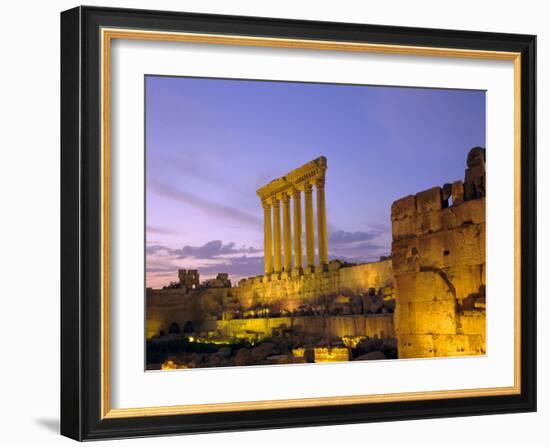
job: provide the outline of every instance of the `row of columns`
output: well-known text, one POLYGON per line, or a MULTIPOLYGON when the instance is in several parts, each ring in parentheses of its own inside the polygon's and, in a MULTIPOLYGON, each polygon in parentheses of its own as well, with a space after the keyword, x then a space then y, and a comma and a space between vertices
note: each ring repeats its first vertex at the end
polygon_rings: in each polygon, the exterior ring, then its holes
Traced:
MULTIPOLYGON (((263 201, 264 215, 264 265, 266 274, 284 272, 289 272, 294 268, 299 270, 303 269, 302 236, 302 217, 301 192, 298 188, 288 192, 284 192, 263 201), (292 196, 293 202, 293 222, 294 234, 292 234, 291 221, 290 200, 292 196), (281 235, 281 201, 282 203, 282 223, 283 231, 281 235)), ((315 242, 314 231, 315 225, 313 207, 313 186, 316 186, 317 212, 318 253, 320 266, 328 264, 328 254, 326 210, 324 179, 317 179, 314 184, 305 183, 304 187, 306 266, 310 268, 315 267, 315 242)))

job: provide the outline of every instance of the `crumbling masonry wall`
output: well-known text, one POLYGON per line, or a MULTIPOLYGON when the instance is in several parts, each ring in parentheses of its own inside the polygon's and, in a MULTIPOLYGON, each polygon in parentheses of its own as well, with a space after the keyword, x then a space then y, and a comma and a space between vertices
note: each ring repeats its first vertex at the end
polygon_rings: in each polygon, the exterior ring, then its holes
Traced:
POLYGON ((391 260, 349 266, 341 266, 336 262, 331 262, 327 269, 299 275, 288 275, 283 272, 282 274, 264 275, 248 279, 241 280, 234 293, 243 309, 247 309, 263 305, 269 306, 276 305, 282 310, 292 311, 318 298, 343 294, 348 296, 368 293, 369 288, 382 289, 388 298, 393 298, 393 289, 394 285, 391 260))
MULTIPOLYGON (((226 330, 232 335, 241 332, 239 324, 252 332, 271 334, 271 328, 255 330, 254 326, 262 323, 249 318, 236 321, 234 314, 236 310, 242 313, 251 309, 266 308, 282 313, 295 311, 299 308, 315 307, 318 300, 329 306, 320 313, 325 313, 331 310, 349 308, 348 314, 363 314, 374 304, 368 294, 373 289, 386 300, 394 298, 394 287, 391 260, 384 260, 360 265, 344 266, 337 262, 330 262, 328 269, 294 276, 283 274, 264 275, 240 281, 238 286, 234 287, 227 281, 219 287, 203 287, 192 289, 185 283, 178 288, 147 289, 146 304, 146 337, 150 338, 161 333, 168 334, 171 325, 176 322, 182 330, 186 322, 191 322, 196 331, 213 330, 208 328, 212 321, 225 330, 227 324, 222 320, 233 320, 226 330)), ((393 319, 385 318, 376 323, 371 318, 360 324, 362 331, 367 323, 368 333, 375 335, 380 333, 393 334, 393 319)), ((333 329, 351 336, 359 331, 353 330, 333 329)), ((319 324, 324 325, 324 320, 321 315, 308 320, 314 326, 315 318, 319 318, 319 324)), ((339 325, 340 320, 334 320, 331 324, 339 325)), ((278 320, 271 317, 271 323, 276 324, 278 320)), ((314 333, 319 327, 312 327, 314 333)), ((343 319, 347 323, 353 321, 343 319)))
POLYGON ((223 304, 227 299, 231 289, 217 288, 194 290, 187 290, 183 288, 146 289, 146 337, 150 338, 161 333, 168 334, 171 324, 176 323, 182 331, 186 323, 192 324, 194 328, 200 327, 207 315, 221 314, 223 310, 223 304))
POLYGON ((475 148, 470 151, 464 183, 460 181, 431 189, 400 199, 393 203, 391 212, 393 240, 392 247, 392 261, 397 297, 394 320, 398 343, 399 358, 409 358, 478 355, 484 354, 486 349, 485 286, 485 151, 481 148, 475 148))
POLYGON ((379 314, 375 315, 318 316, 308 316, 265 318, 235 319, 227 321, 219 320, 210 322, 208 329, 219 332, 226 337, 260 339, 280 334, 285 331, 292 331, 296 333, 317 336, 323 336, 331 338, 356 337, 366 336, 383 339, 395 337, 392 314, 379 314))

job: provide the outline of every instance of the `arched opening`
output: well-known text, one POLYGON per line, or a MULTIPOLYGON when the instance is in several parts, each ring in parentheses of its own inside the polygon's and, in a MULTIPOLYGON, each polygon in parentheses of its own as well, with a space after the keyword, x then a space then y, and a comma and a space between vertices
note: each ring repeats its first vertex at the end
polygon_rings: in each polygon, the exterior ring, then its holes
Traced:
POLYGON ((169 326, 168 334, 179 334, 180 332, 180 327, 178 323, 174 322, 169 326))
POLYGON ((183 329, 183 333, 193 333, 194 331, 194 326, 192 322, 191 321, 187 321, 184 325, 183 329))

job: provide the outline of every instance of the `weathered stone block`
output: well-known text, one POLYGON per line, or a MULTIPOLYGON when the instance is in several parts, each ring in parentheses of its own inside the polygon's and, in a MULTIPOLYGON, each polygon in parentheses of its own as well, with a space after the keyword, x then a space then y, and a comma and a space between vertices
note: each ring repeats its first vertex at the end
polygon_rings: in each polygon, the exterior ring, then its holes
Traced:
POLYGON ((465 224, 480 224, 485 222, 485 198, 479 198, 481 199, 471 200, 463 203, 458 206, 452 208, 455 213, 456 213, 459 224, 458 226, 465 224))
POLYGON ((408 217, 401 219, 392 221, 392 236, 394 240, 406 237, 414 236, 419 233, 420 229, 420 220, 416 217, 408 217))
POLYGON ((480 335, 485 337, 486 331, 486 313, 482 311, 466 311, 458 313, 459 323, 460 327, 463 334, 468 335, 480 335))
POLYGON ((450 256, 445 261, 445 266, 463 264, 480 264, 484 262, 484 234, 483 229, 484 225, 465 225, 459 229, 446 234, 446 244, 449 248, 450 252, 450 256))
POLYGON ((446 231, 443 231, 435 233, 422 235, 418 237, 417 241, 418 245, 418 260, 420 267, 437 268, 441 268, 445 265, 444 258, 447 249, 446 246, 446 231))
POLYGON ((434 350, 433 335, 407 335, 398 337, 398 358, 421 358, 434 357, 434 350))
POLYGON ((448 271, 448 277, 454 287, 457 299, 460 301, 470 296, 475 295, 480 293, 480 289, 482 285, 482 265, 478 264, 479 265, 460 265, 455 267, 451 267, 448 271))
POLYGON ((394 275, 396 275, 407 272, 419 271, 418 257, 417 240, 416 236, 411 238, 402 239, 392 242, 392 262, 394 275))
POLYGON ((411 318, 410 313, 409 302, 398 302, 395 309, 394 314, 394 321, 395 331, 398 336, 399 337, 405 334, 412 334, 411 323, 411 318))
POLYGON ((482 355, 486 352, 485 351, 481 337, 478 335, 434 335, 433 338, 434 356, 438 357, 461 356, 482 355))
POLYGON ((465 174, 464 188, 465 192, 465 200, 469 200, 474 199, 485 196, 485 167, 480 165, 466 169, 465 174))
POLYGON ((480 264, 484 262, 484 241, 483 224, 479 225, 466 225, 453 230, 448 230, 430 234, 422 235, 417 238, 418 246, 418 260, 421 268, 429 267, 440 268, 444 268, 461 264, 480 264))
POLYGON ((442 192, 440 187, 435 187, 424 191, 420 192, 416 194, 416 205, 418 213, 423 213, 436 210, 442 210, 442 192))
POLYGON ((453 206, 456 206, 461 204, 464 200, 464 185, 462 181, 455 181, 452 185, 452 196, 453 206))
POLYGON ((449 285, 445 281, 441 273, 429 271, 424 272, 408 273, 396 276, 396 286, 399 296, 397 307, 404 303, 415 302, 428 302, 436 300, 446 301, 455 299, 452 291, 449 285))
POLYGON ((414 216, 416 213, 416 200, 414 195, 410 195, 393 202, 391 209, 391 220, 399 220, 408 217, 414 216))
POLYGON ((470 169, 475 166, 483 166, 484 168, 486 157, 486 153, 485 148, 477 146, 471 149, 468 154, 467 159, 467 165, 470 169))
POLYGON ((457 323, 456 312, 456 306, 453 298, 448 300, 442 300, 414 302, 409 303, 411 323, 411 331, 415 334, 456 334, 457 323))
POLYGON ((432 211, 421 214, 420 213, 416 219, 415 218, 417 231, 416 234, 420 234, 431 233, 435 232, 440 231, 442 227, 443 212, 447 210, 445 209, 442 210, 432 211))
POLYGON ((454 207, 444 209, 439 212, 440 218, 440 228, 437 230, 448 230, 453 229, 461 225, 461 222, 455 211, 455 207, 454 207))

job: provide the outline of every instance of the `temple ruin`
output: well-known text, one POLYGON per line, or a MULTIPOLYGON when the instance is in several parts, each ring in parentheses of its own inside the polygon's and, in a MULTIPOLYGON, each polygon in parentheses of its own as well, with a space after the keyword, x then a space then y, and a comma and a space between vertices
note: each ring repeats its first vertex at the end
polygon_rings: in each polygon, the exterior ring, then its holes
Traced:
POLYGON ((305 212, 306 270, 312 273, 315 269, 315 237, 314 232, 313 187, 316 191, 318 259, 317 267, 318 271, 326 270, 328 263, 328 242, 326 216, 325 191, 325 173, 327 169, 327 161, 325 157, 320 157, 259 188, 256 192, 260 198, 264 212, 264 275, 278 275, 282 272, 289 274, 293 271, 295 275, 303 275, 302 234, 302 214, 301 197, 303 192, 304 198, 305 212), (281 202, 283 206, 283 248, 281 244, 281 202), (290 205, 291 197, 293 204, 293 225, 291 228, 290 205))
POLYGON ((486 352, 485 266, 485 148, 473 148, 468 155, 464 181, 460 180, 398 199, 391 205, 392 243, 390 257, 376 262, 357 264, 328 259, 328 242, 325 193, 327 159, 321 156, 256 190, 264 211, 264 273, 232 284, 227 274, 221 273, 214 279, 200 282, 197 270, 180 270, 178 284, 158 290, 146 289, 146 326, 148 350, 172 338, 217 344, 241 342, 249 344, 238 351, 222 347, 224 354, 212 354, 207 360, 187 357, 169 359, 171 367, 219 366, 426 357, 480 355, 486 352), (313 207, 314 188, 316 197, 316 220, 313 207), (305 260, 303 251, 305 226, 305 260))

